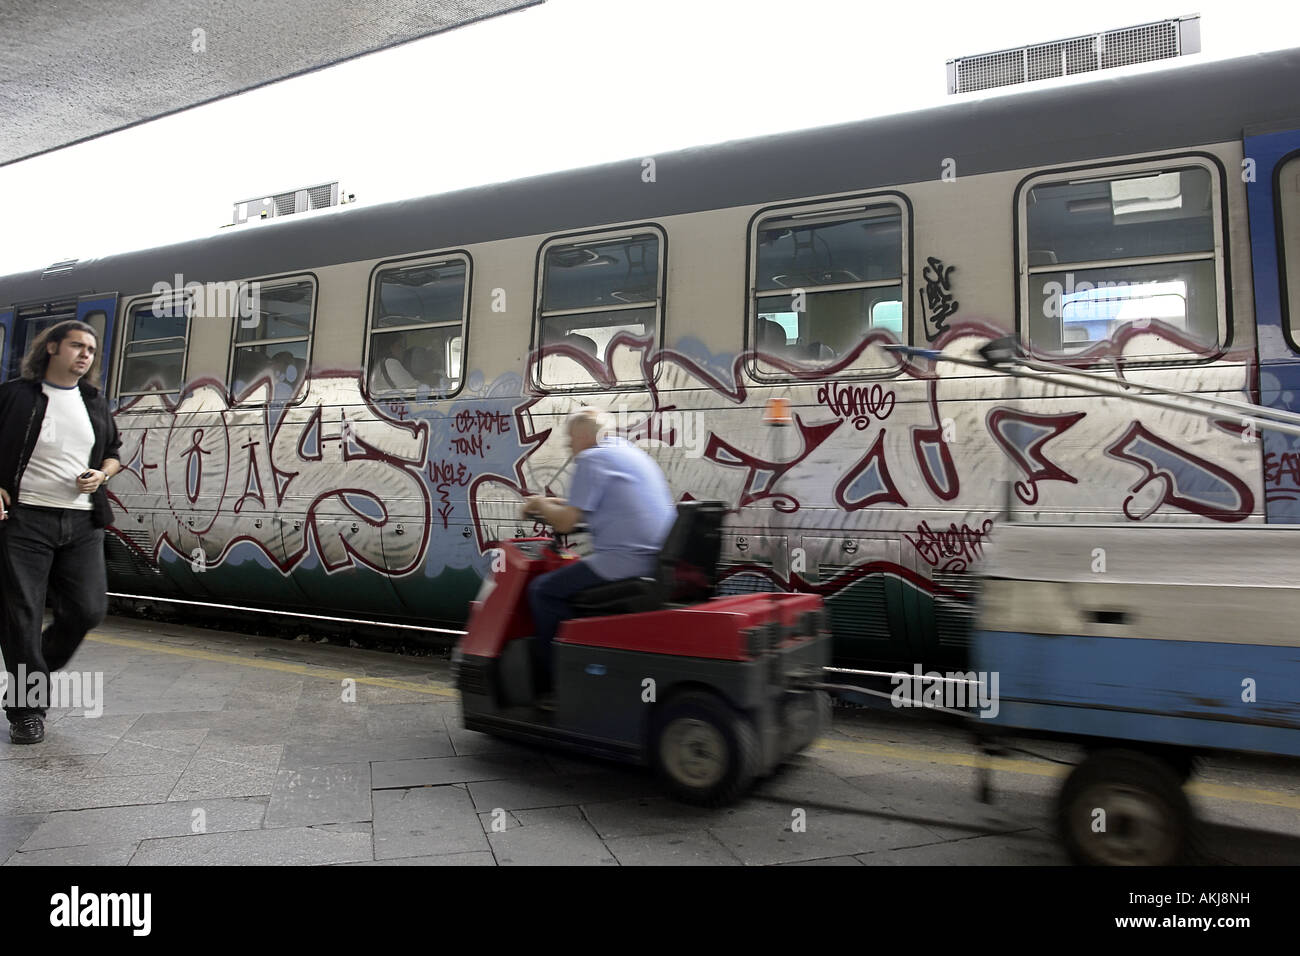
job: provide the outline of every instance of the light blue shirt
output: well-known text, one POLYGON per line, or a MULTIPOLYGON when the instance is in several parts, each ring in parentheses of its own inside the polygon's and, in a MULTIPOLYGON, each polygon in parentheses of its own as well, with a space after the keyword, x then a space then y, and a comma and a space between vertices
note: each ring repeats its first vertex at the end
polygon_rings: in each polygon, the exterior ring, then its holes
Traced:
POLYGON ((676 518, 676 510, 670 490, 662 471, 648 454, 621 438, 608 437, 576 456, 576 471, 567 503, 581 510, 590 529, 593 553, 584 559, 593 572, 607 580, 655 575, 657 555, 676 518))

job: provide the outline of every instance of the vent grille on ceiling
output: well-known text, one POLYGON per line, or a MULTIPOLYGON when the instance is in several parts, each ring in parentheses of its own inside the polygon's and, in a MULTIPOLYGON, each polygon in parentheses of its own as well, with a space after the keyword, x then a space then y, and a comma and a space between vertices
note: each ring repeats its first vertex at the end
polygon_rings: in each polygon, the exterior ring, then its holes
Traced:
POLYGON ((336 184, 319 186, 308 189, 309 209, 325 208, 337 202, 336 184))
POLYGON ((45 269, 42 274, 42 280, 68 274, 75 269, 79 259, 72 259, 58 262, 52 264, 45 269))
POLYGON ((1052 42, 950 60, 947 64, 949 94, 964 93, 1113 68, 1200 52, 1199 17, 1192 16, 1151 23, 1052 42))
POLYGON ((273 194, 268 197, 239 201, 234 205, 234 224, 254 219, 281 217, 311 210, 326 208, 340 204, 339 182, 334 182, 273 194))

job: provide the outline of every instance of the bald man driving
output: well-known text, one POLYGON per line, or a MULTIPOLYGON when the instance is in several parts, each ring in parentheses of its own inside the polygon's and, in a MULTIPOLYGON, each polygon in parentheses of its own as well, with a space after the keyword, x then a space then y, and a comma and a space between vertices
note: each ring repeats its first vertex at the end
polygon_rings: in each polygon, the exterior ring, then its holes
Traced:
MULTIPOLYGON (((583 408, 568 416, 567 430, 576 468, 568 500, 532 496, 524 500, 521 513, 541 519, 563 534, 585 522, 591 531, 591 555, 533 580, 529 586, 529 598, 534 618, 537 674, 543 690, 552 684, 551 645, 560 623, 574 615, 569 599, 577 593, 606 581, 654 575, 657 556, 675 520, 675 505, 664 474, 648 454, 625 440, 605 433, 605 415, 597 408, 583 408)), ((552 703, 549 694, 538 701, 545 707, 552 703)))

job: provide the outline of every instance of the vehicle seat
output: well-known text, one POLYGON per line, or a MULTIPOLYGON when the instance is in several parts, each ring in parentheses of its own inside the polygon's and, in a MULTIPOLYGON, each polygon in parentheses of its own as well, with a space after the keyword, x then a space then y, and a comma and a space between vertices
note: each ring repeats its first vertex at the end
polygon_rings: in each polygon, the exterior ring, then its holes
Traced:
POLYGON ((434 360, 433 349, 426 347, 412 347, 407 351, 405 364, 412 376, 418 380, 427 382, 434 369, 434 360))
POLYGON ((727 509, 722 501, 688 501, 677 504, 677 517, 659 553, 656 577, 631 578, 607 582, 577 593, 570 600, 578 618, 623 613, 637 613, 661 609, 667 606, 702 602, 713 595, 721 546, 720 528, 727 509))
POLYGON ((560 341, 561 344, 568 345, 588 354, 594 356, 598 357, 598 349, 595 340, 587 336, 576 333, 571 333, 564 336, 560 341))
POLYGON ((768 319, 760 318, 758 322, 757 335, 757 342, 758 350, 770 354, 783 354, 787 349, 787 335, 785 329, 778 323, 768 319))

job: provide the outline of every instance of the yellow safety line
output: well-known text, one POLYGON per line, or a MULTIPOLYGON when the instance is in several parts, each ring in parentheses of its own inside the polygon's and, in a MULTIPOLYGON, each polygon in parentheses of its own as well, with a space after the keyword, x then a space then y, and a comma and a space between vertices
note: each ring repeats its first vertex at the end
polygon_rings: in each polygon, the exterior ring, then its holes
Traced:
POLYGON ((1300 810, 1300 796, 1259 788, 1253 788, 1197 782, 1188 785, 1186 789, 1191 793, 1199 796, 1247 803, 1276 806, 1292 809, 1300 810))
MULTIPOLYGON (((420 683, 389 678, 370 677, 326 667, 246 658, 237 655, 163 645, 156 642, 109 636, 93 632, 86 639, 105 644, 221 663, 331 680, 351 679, 361 684, 448 698, 458 697, 454 687, 439 683, 420 683)), ((991 770, 1049 777, 1064 777, 1069 767, 1021 759, 999 757, 983 758, 979 755, 937 751, 887 744, 851 742, 821 738, 814 743, 814 748, 825 751, 897 758, 907 761, 976 768, 986 761, 991 770)), ((1300 810, 1300 796, 1267 789, 1198 782, 1187 786, 1188 792, 1203 797, 1300 810)))
POLYGON ((314 665, 297 664, 286 662, 250 659, 236 655, 162 645, 152 642, 109 636, 92 632, 86 639, 112 645, 174 655, 192 659, 223 663, 331 680, 352 679, 358 684, 410 691, 434 696, 454 698, 458 694, 450 685, 420 683, 389 678, 359 676, 355 673, 314 665))
MULTIPOLYGON (((978 755, 926 750, 895 745, 851 742, 820 739, 813 745, 818 749, 933 763, 950 766, 979 767, 985 760, 991 770, 1051 777, 1064 777, 1072 767, 1020 759, 997 757, 983 758, 978 755)), ((1272 790, 1202 782, 1193 782, 1186 787, 1188 792, 1197 796, 1300 810, 1300 796, 1272 790)))
MULTIPOLYGON (((951 766, 979 767, 983 759, 978 755, 936 751, 884 744, 849 742, 838 740, 818 739, 814 745, 817 749, 875 756, 891 757, 904 760, 936 763, 951 766)), ((1068 768, 1063 766, 1021 759, 994 757, 987 758, 989 769, 1050 777, 1063 776, 1068 768)))

